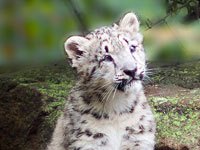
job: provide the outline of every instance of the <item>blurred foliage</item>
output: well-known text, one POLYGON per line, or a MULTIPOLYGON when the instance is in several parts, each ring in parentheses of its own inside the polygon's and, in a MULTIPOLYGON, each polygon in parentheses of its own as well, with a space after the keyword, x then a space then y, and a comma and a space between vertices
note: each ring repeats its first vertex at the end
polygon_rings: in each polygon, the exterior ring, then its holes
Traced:
POLYGON ((169 14, 177 13, 181 10, 179 9, 185 8, 187 11, 187 13, 183 20, 183 21, 188 22, 190 22, 196 20, 200 18, 200 0, 166 0, 167 12, 169 14))
MULTIPOLYGON (((166 8, 169 12, 180 5, 180 2, 188 2, 185 0, 177 0, 163 1, 153 0, 149 1, 145 0, 137 1, 139 0, 124 0, 123 2, 114 0, 105 1, 97 0, 62 0, 58 1, 52 0, 45 0, 41 1, 37 0, 23 0, 19 1, 7 0, 1 0, 0 5, 0 65, 23 63, 36 63, 52 61, 52 60, 64 58, 63 41, 71 35, 82 33, 89 29, 93 29, 105 25, 109 25, 114 21, 118 21, 119 17, 120 17, 127 12, 132 11, 136 13, 141 21, 142 31, 145 35, 148 35, 146 29, 148 29, 146 21, 150 20, 152 21, 162 19, 166 14, 166 8)), ((166 20, 171 27, 175 21, 175 23, 180 22, 179 18, 185 16, 185 10, 178 14, 181 14, 170 17, 159 25, 166 25, 166 20)), ((158 43, 151 35, 145 37, 147 45, 147 49, 151 49, 151 52, 147 51, 149 56, 154 55, 156 51, 152 48, 152 44, 158 43)), ((187 28, 192 28, 197 25, 192 24, 187 28)), ((194 6, 193 3, 188 3, 188 5, 194 6)), ((196 30, 191 33, 198 34, 195 32, 200 30, 196 30)), ((194 44, 199 48, 198 42, 194 44)), ((186 42, 185 46, 191 42, 186 42)), ((156 57, 148 57, 152 59, 156 57)), ((154 35, 154 32, 150 33, 154 35)), ((168 48, 174 48, 173 46, 168 48)), ((178 39, 177 41, 182 42, 178 39)))
POLYGON ((155 56, 154 60, 159 61, 163 61, 167 62, 165 61, 176 62, 180 62, 182 61, 187 57, 184 47, 180 45, 175 41, 176 42, 169 43, 165 45, 164 45, 161 47, 159 52, 155 54, 155 56))

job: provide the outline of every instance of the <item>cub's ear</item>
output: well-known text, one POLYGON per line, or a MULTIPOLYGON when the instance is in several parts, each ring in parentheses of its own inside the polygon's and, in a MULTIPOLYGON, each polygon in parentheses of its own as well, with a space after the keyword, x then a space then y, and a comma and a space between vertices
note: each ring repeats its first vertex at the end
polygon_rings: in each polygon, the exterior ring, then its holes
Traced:
POLYGON ((65 50, 69 57, 69 58, 73 60, 73 59, 77 59, 81 57, 83 54, 84 53, 86 52, 86 45, 88 44, 89 40, 83 37, 79 36, 73 36, 69 38, 65 41, 64 46, 65 50))
POLYGON ((138 32, 139 30, 139 22, 135 14, 131 12, 132 13, 128 13, 120 20, 119 25, 121 29, 127 30, 131 32, 138 32))
POLYGON ((69 38, 65 41, 64 46, 66 52, 68 56, 71 60, 72 64, 71 63, 72 67, 80 68, 80 59, 83 59, 83 54, 86 53, 87 53, 87 46, 89 42, 89 40, 83 37, 79 36, 73 36, 69 38))

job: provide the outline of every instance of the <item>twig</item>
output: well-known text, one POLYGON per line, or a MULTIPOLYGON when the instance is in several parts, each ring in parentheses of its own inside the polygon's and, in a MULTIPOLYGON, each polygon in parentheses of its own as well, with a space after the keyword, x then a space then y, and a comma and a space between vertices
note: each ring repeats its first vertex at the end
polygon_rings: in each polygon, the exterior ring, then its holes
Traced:
POLYGON ((166 23, 166 19, 172 14, 178 11, 179 10, 183 9, 184 7, 185 9, 185 5, 186 6, 190 3, 194 1, 192 0, 189 1, 183 5, 179 7, 176 8, 176 9, 169 13, 165 16, 162 18, 158 20, 153 23, 148 19, 146 22, 146 25, 147 27, 145 31, 146 31, 152 28, 152 27, 162 23, 166 23))
POLYGON ((73 0, 68 0, 68 2, 70 5, 75 17, 76 17, 79 25, 80 31, 84 36, 87 32, 88 30, 88 29, 86 24, 81 14, 78 10, 76 6, 77 5, 75 5, 73 0))

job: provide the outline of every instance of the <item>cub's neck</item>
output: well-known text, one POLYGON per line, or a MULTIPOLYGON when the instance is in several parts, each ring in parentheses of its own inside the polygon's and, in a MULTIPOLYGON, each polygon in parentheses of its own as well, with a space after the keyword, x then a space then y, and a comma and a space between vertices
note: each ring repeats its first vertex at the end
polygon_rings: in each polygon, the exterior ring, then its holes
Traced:
POLYGON ((81 90, 81 96, 86 106, 90 107, 93 111, 100 113, 111 114, 119 114, 133 111, 133 107, 137 104, 139 100, 139 96, 142 94, 143 96, 143 88, 141 82, 141 81, 134 82, 132 86, 123 91, 118 90, 113 84, 110 84, 101 79, 102 80, 83 81, 79 82, 78 86, 81 90))

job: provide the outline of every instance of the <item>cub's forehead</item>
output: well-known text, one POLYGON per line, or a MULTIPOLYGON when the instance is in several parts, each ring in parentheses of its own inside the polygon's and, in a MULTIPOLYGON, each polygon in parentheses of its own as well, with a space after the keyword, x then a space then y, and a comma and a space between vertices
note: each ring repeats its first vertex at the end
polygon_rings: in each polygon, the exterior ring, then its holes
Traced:
POLYGON ((120 33, 121 34, 124 34, 117 29, 113 27, 109 27, 105 26, 106 27, 102 27, 98 29, 95 29, 93 32, 89 33, 86 37, 91 39, 94 38, 98 39, 104 41, 102 40, 107 40, 118 37, 120 33))
POLYGON ((109 48, 109 52, 117 52, 124 48, 124 45, 133 43, 131 44, 137 45, 142 42, 143 38, 141 34, 139 32, 135 32, 131 33, 127 31, 121 30, 117 27, 116 26, 112 27, 108 27, 106 26, 95 30, 87 35, 86 38, 90 40, 92 44, 90 45, 94 48, 95 46, 96 48, 99 47, 105 49, 109 48), (126 44, 122 44, 125 42, 126 42, 126 44), (105 48, 106 47, 108 48, 105 48))
POLYGON ((98 29, 96 29, 88 34, 86 37, 86 38, 91 39, 97 39, 99 41, 113 41, 113 40, 115 41, 119 39, 120 38, 124 38, 128 40, 137 39, 140 41, 143 40, 143 36, 138 32, 135 32, 131 33, 127 31, 121 30, 119 30, 121 29, 117 26, 110 27, 107 26, 103 27, 102 27, 98 29))
POLYGON ((117 29, 113 27, 102 27, 100 28, 95 30, 86 36, 86 38, 87 38, 93 41, 92 43, 97 46, 101 46, 99 47, 103 49, 109 49, 106 51, 113 52, 117 52, 118 50, 119 49, 123 47, 123 46, 119 39, 120 35, 124 33, 121 32, 117 29))

